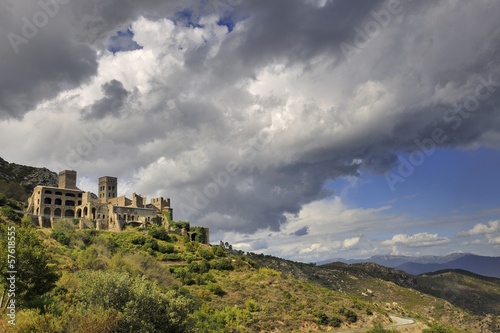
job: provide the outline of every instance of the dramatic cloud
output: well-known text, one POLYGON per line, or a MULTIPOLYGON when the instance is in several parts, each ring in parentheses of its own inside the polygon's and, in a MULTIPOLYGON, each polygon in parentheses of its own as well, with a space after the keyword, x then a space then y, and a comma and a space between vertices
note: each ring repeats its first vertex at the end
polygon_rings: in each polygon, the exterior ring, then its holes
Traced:
POLYGON ((121 82, 116 80, 112 80, 101 85, 104 96, 101 100, 97 101, 90 106, 88 110, 84 111, 83 117, 87 120, 97 120, 102 119, 109 115, 118 116, 121 109, 122 109, 126 99, 128 97, 129 93, 123 86, 121 82))
MULTIPOLYGON (((379 224, 412 221, 399 215, 383 213, 389 206, 338 209, 338 201, 328 184, 337 178, 367 173, 386 174, 389 185, 395 188, 406 180, 412 169, 440 148, 467 149, 479 147, 500 148, 500 51, 499 5, 497 1, 459 2, 448 0, 420 2, 402 0, 360 2, 344 1, 233 0, 185 1, 96 1, 3 1, 0 16, 0 141, 17 143, 2 149, 2 157, 9 161, 48 167, 56 171, 65 168, 78 170, 86 190, 95 191, 97 176, 117 175, 121 195, 130 190, 149 196, 171 196, 176 219, 208 226, 214 235, 231 235, 249 249, 267 248, 274 253, 304 254, 361 248, 369 252, 390 235, 377 235, 379 224), (288 239, 298 236, 306 244, 292 248, 279 244, 274 250, 264 231, 288 239), (237 235, 249 235, 253 241, 240 239, 237 235), (336 210, 345 220, 328 213, 336 210), (402 152, 410 156, 404 162, 400 157, 402 152)), ((410 235, 404 241, 408 246, 417 235, 422 238, 419 244, 443 242, 447 239, 413 230, 399 230, 410 235)))
POLYGON ((409 236, 405 234, 398 234, 393 236, 392 239, 384 241, 380 244, 387 246, 403 245, 411 247, 424 247, 442 245, 450 242, 450 239, 445 237, 441 237, 436 234, 423 233, 420 233, 409 236))

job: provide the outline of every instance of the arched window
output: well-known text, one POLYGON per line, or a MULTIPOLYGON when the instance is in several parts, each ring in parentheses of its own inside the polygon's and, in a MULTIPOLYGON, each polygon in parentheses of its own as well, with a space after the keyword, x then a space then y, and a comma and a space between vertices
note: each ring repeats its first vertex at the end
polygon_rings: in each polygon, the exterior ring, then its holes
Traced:
POLYGON ((65 213, 65 217, 68 218, 72 218, 76 215, 75 214, 73 210, 66 210, 65 213))
POLYGON ((52 199, 50 198, 45 198, 44 200, 44 204, 52 204, 52 199))
POLYGON ((58 191, 57 192, 56 190, 55 195, 62 195, 62 192, 58 191))
POLYGON ((58 199, 55 199, 55 205, 62 205, 62 200, 60 198, 56 198, 58 199))
POLYGON ((66 200, 65 202, 65 206, 75 206, 75 201, 70 200, 66 200))
POLYGON ((48 207, 46 207, 43 212, 44 217, 50 217, 51 213, 51 209, 48 207))
POLYGON ((52 191, 48 190, 45 190, 44 193, 47 194, 52 194, 52 191))
POLYGON ((75 197, 75 194, 71 193, 66 193, 65 195, 68 197, 75 197))
POLYGON ((62 212, 61 208, 56 208, 54 211, 54 217, 57 218, 62 218, 62 212))
POLYGON ((81 218, 82 216, 82 211, 83 210, 79 209, 77 211, 76 217, 77 215, 77 218, 81 218))

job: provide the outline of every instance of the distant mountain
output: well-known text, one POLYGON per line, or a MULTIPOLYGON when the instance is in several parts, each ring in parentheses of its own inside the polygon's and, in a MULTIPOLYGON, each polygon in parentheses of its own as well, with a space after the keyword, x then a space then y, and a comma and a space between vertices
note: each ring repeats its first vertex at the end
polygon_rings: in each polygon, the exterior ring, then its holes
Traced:
POLYGON ((372 263, 376 263, 383 266, 394 268, 409 262, 416 263, 426 264, 441 263, 445 263, 454 260, 470 254, 466 253, 454 253, 446 256, 421 256, 417 257, 411 256, 383 255, 378 255, 365 259, 346 259, 338 258, 322 261, 317 263, 317 265, 323 265, 335 262, 341 262, 350 264, 370 262, 372 263))
POLYGON ((19 201, 25 201, 29 196, 36 185, 57 186, 58 180, 57 174, 45 168, 40 168, 10 163, 0 157, 0 193, 4 193, 7 197, 15 199, 19 201))
POLYGON ((413 275, 418 275, 448 269, 459 269, 468 271, 477 274, 485 276, 500 278, 500 257, 489 257, 469 254, 458 258, 457 259, 442 263, 428 263, 408 262, 400 265, 395 268, 406 272, 413 275))

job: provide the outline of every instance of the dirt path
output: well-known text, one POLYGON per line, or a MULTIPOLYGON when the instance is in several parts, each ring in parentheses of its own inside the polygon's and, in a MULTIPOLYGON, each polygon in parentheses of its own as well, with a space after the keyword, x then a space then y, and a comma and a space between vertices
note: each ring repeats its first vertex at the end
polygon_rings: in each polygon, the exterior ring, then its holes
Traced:
MULTIPOLYGON (((393 328, 412 325, 413 324, 415 324, 415 320, 408 318, 404 318, 393 315, 389 315, 389 316, 393 322, 393 323, 389 325, 385 325, 384 328, 393 328)), ((331 333, 346 333, 361 332, 365 332, 371 328, 358 328, 356 329, 352 329, 336 331, 332 331, 331 333)))
POLYGON ((399 317, 397 316, 391 315, 389 316, 394 323, 395 321, 395 324, 393 324, 386 326, 386 328, 395 327, 405 326, 410 325, 415 323, 416 322, 412 319, 399 317))

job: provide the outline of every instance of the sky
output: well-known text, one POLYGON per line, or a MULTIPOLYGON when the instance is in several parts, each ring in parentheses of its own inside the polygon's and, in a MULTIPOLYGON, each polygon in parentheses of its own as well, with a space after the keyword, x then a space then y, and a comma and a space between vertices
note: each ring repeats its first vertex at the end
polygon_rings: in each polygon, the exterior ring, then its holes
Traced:
POLYGON ((466 1, 443 0, 439 1, 227 0, 107 0, 0 0, 0 141, 0 156, 9 162, 48 168, 54 171, 77 169, 80 189, 96 192, 98 176, 116 176, 119 180, 119 194, 171 197, 175 219, 209 227, 211 243, 230 242, 234 248, 307 262, 338 258, 366 258, 377 254, 422 255, 467 252, 491 256, 500 255, 500 108, 500 2, 492 0, 466 1))

